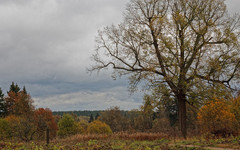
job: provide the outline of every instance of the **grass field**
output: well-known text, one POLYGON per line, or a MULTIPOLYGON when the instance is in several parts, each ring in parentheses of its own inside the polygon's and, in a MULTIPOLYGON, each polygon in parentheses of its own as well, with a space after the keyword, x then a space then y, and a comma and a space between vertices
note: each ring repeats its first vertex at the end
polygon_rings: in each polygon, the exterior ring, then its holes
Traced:
POLYGON ((10 141, 0 141, 0 149, 3 150, 47 150, 45 149, 52 150, 123 150, 182 150, 200 150, 207 149, 211 149, 208 147, 220 147, 224 149, 227 148, 236 149, 240 149, 240 137, 219 138, 207 140, 201 137, 193 137, 185 140, 178 138, 174 140, 170 138, 163 134, 154 133, 136 133, 132 134, 122 133, 110 135, 77 135, 65 138, 51 140, 49 146, 46 145, 45 141, 37 141, 26 143, 15 141, 14 140, 10 141))

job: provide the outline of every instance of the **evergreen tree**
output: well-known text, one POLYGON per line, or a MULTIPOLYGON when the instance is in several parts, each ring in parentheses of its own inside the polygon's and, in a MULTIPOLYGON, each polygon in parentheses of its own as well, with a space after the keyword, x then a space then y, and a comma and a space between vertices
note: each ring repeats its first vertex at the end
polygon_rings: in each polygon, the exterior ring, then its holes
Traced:
POLYGON ((6 104, 4 98, 4 93, 3 95, 2 90, 0 87, 0 117, 4 117, 6 114, 6 104))
MULTIPOLYGON (((12 82, 11 86, 10 84, 10 88, 8 92, 8 93, 11 92, 18 93, 20 90, 19 86, 16 84, 16 86, 14 82, 12 82)), ((26 89, 25 88, 25 90, 26 90, 26 89)))
POLYGON ((25 87, 24 85, 23 90, 20 90, 19 86, 13 82, 12 83, 10 86, 10 90, 7 93, 7 95, 5 99, 4 100, 6 104, 7 115, 13 114, 16 115, 24 115, 28 114, 33 113, 34 107, 32 103, 33 103, 33 100, 32 100, 30 95, 27 92, 25 87))
POLYGON ((97 120, 100 116, 98 112, 95 116, 95 120, 97 120))
POLYGON ((27 94, 26 87, 24 85, 22 92, 25 94, 27 94))
POLYGON ((94 120, 92 113, 90 116, 89 123, 93 122, 94 120))

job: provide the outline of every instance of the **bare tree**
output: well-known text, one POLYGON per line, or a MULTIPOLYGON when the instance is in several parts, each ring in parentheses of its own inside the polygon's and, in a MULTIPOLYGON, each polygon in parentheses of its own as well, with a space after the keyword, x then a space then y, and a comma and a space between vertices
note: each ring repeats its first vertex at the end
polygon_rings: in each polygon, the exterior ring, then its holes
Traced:
POLYGON ((170 94, 174 95, 177 100, 178 104, 179 127, 185 139, 187 133, 186 124, 186 104, 189 98, 188 93, 197 89, 200 83, 207 86, 211 86, 216 83, 231 88, 232 82, 239 81, 240 73, 240 48, 239 44, 240 26, 240 19, 239 15, 231 16, 227 14, 226 6, 223 0, 131 0, 127 7, 124 17, 124 21, 120 24, 116 26, 112 25, 103 29, 99 34, 96 40, 97 46, 96 52, 93 58, 96 63, 90 70, 100 70, 106 68, 113 67, 115 76, 129 75, 130 85, 135 87, 139 81, 143 80, 150 84, 157 84, 168 89, 170 94))

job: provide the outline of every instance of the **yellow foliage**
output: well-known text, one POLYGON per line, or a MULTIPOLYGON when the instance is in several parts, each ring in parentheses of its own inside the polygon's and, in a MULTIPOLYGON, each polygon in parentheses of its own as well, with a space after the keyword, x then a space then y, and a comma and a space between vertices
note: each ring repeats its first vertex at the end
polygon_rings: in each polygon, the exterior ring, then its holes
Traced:
POLYGON ((237 120, 239 125, 240 125, 240 94, 238 97, 232 100, 232 106, 231 107, 234 114, 237 120))
POLYGON ((235 116, 231 111, 230 106, 224 99, 220 99, 214 98, 214 99, 210 101, 201 108, 198 114, 198 116, 197 118, 199 122, 199 124, 201 128, 204 133, 209 133, 217 135, 221 135, 225 136, 228 134, 232 134, 237 131, 235 129, 236 120, 235 116))
POLYGON ((112 132, 111 128, 105 123, 98 120, 96 120, 91 123, 89 125, 87 129, 87 132, 91 134, 111 134, 112 132))
POLYGON ((83 134, 87 132, 87 129, 88 125, 87 121, 83 120, 79 121, 81 122, 77 122, 78 133, 83 134))

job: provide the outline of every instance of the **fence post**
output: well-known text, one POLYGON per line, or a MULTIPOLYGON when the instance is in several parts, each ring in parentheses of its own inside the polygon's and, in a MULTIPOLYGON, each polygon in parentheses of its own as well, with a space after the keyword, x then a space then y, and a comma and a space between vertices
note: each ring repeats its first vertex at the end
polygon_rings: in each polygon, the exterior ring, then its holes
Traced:
POLYGON ((49 128, 47 128, 46 131, 46 144, 48 147, 49 143, 49 128))

